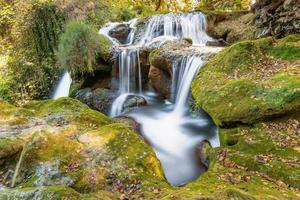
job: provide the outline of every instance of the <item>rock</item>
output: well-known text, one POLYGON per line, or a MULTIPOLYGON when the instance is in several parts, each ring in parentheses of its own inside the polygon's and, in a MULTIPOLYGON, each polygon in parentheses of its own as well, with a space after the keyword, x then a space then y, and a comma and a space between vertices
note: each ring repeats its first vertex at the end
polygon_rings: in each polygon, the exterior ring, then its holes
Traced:
POLYGON ((212 148, 211 143, 210 145, 209 141, 205 140, 201 142, 200 143, 197 147, 196 152, 197 158, 198 156, 199 160, 204 166, 208 168, 209 166, 209 152, 212 148))
POLYGON ((228 43, 222 39, 217 39, 219 40, 212 41, 208 41, 206 44, 206 46, 210 46, 223 47, 227 45, 228 43))
MULTIPOLYGON (((203 12, 207 15, 208 24, 207 33, 214 38, 215 38, 225 42, 224 44, 222 41, 221 45, 225 45, 232 44, 236 42, 244 40, 255 39, 257 34, 256 35, 257 30, 255 26, 251 22, 253 18, 254 14, 249 12, 244 11, 226 12, 220 12, 207 11, 203 12)), ((215 44, 212 46, 216 46, 215 44)))
POLYGON ((120 43, 125 44, 127 43, 127 39, 130 32, 131 31, 129 25, 125 24, 120 24, 118 25, 114 28, 109 31, 109 36, 110 36, 117 39, 120 43))
POLYGON ((135 95, 129 95, 124 103, 123 108, 125 112, 126 112, 133 109, 137 107, 146 106, 147 104, 147 102, 145 98, 141 96, 135 95))
POLYGON ((140 133, 140 124, 139 124, 133 119, 129 117, 126 117, 122 116, 120 117, 114 118, 118 121, 124 124, 138 133, 140 133))
POLYGON ((258 0, 253 8, 255 15, 254 21, 255 25, 258 29, 258 33, 260 37, 271 36, 282 37, 286 36, 290 34, 300 34, 300 5, 299 0, 280 0, 276 1, 268 0, 258 0))
POLYGON ((216 55, 203 67, 192 85, 192 92, 196 103, 196 107, 202 107, 213 119, 218 126, 234 126, 239 123, 250 124, 270 118, 287 114, 299 109, 300 85, 300 81, 299 73, 296 72, 300 64, 296 61, 300 59, 300 48, 296 46, 300 39, 296 36, 290 36, 278 41, 274 44, 272 38, 267 38, 254 41, 248 41, 237 43, 223 50, 216 55))
POLYGON ((84 89, 78 90, 74 96, 77 99, 86 104, 93 109, 94 109, 106 114, 109 114, 111 106, 116 95, 111 91, 107 89, 99 88, 93 90, 90 88, 86 88, 84 89))
POLYGON ((159 93, 165 98, 169 98, 171 91, 171 87, 173 64, 177 62, 184 56, 192 53, 193 51, 188 48, 192 45, 187 41, 183 39, 181 40, 174 40, 165 42, 161 47, 151 52, 149 56, 150 63, 151 65, 148 77, 149 79, 149 84, 159 93))
POLYGON ((150 67, 149 75, 149 77, 148 75, 150 81, 149 83, 157 92, 163 96, 163 97, 168 98, 170 97, 172 80, 170 74, 167 73, 159 68, 157 68, 153 66, 150 67))
MULTIPOLYGON (((125 125, 117 122, 96 111, 92 110, 77 100, 66 98, 62 98, 57 100, 51 100, 39 102, 30 102, 22 108, 8 107, 7 110, 12 109, 15 114, 20 113, 34 113, 34 117, 22 128, 22 132, 17 136, 24 140, 25 146, 21 157, 11 157, 11 162, 1 165, 0 174, 0 184, 7 185, 11 185, 2 182, 2 174, 6 174, 9 169, 10 163, 21 162, 17 172, 17 177, 16 186, 22 186, 26 189, 0 189, 0 199, 14 195, 16 198, 23 194, 25 199, 40 198, 46 195, 55 199, 61 199, 56 195, 69 194, 69 185, 72 189, 71 194, 76 194, 81 195, 82 191, 93 194, 94 190, 99 195, 104 187, 109 191, 113 191, 117 195, 126 191, 134 190, 126 183, 135 183, 135 185, 139 185, 145 181, 149 183, 153 181, 153 183, 161 180, 165 182, 159 162, 150 146, 136 133, 125 125), (57 127, 48 120, 57 117, 69 121, 69 124, 57 127), (34 121, 38 119, 40 126, 36 126, 34 121)), ((135 187, 134 191, 138 191, 140 187, 135 187)), ((0 121, 7 119, 1 117, 0 121)), ((115 196, 109 193, 108 196, 115 196)))
POLYGON ((8 159, 17 154, 21 152, 23 147, 22 142, 23 141, 15 138, 5 139, 0 138, 0 161, 4 159, 8 158, 8 159))
POLYGON ((39 187, 27 188, 21 189, 23 188, 13 189, 1 189, 0 187, 0 199, 22 199, 26 200, 35 199, 80 199, 80 194, 71 188, 62 186, 51 186, 47 187, 39 187))

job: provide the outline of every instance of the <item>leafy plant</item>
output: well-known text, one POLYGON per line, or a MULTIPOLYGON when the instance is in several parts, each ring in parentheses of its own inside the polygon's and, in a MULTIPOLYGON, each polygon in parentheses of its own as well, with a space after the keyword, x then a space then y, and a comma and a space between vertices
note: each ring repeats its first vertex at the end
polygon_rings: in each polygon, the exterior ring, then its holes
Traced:
POLYGON ((60 39, 60 42, 57 54, 58 62, 60 66, 65 68, 69 70, 73 75, 82 75, 88 73, 93 73, 99 67, 97 61, 99 56, 105 57, 104 54, 109 52, 107 50, 110 46, 108 40, 97 33, 91 26, 81 22, 72 21, 67 24, 65 32, 60 39))

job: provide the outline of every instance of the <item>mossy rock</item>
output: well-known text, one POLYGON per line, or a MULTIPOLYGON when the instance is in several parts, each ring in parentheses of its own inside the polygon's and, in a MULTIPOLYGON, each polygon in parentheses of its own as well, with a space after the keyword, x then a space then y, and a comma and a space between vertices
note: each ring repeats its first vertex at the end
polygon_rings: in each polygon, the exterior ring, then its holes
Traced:
MULTIPOLYGON (((294 187, 298 187, 297 173, 298 168, 291 173, 291 166, 286 165, 281 159, 275 163, 283 169, 281 173, 276 173, 279 168, 267 166, 261 170, 259 163, 253 159, 253 150, 257 149, 257 154, 262 154, 271 148, 277 151, 270 151, 281 158, 286 154, 290 159, 293 152, 291 148, 282 150, 278 148, 276 143, 265 148, 263 141, 252 148, 245 142, 248 136, 254 137, 254 140, 261 138, 260 133, 265 134, 261 131, 255 131, 255 134, 241 135, 242 129, 221 130, 222 138, 239 137, 235 142, 229 143, 223 138, 222 147, 210 150, 208 154, 210 161, 209 170, 196 180, 182 187, 172 187, 165 180, 160 164, 151 148, 133 129, 128 127, 120 122, 109 119, 101 113, 92 110, 78 101, 70 98, 63 98, 56 100, 30 102, 20 109, 4 102, 0 104, 6 113, 5 117, 1 116, 0 120, 5 121, 10 114, 17 118, 24 116, 29 117, 28 121, 24 121, 18 125, 22 131, 15 138, 11 136, 1 141, 7 149, 14 149, 8 153, 17 153, 10 157, 10 162, 1 163, 0 177, 19 163, 19 167, 15 172, 14 188, 1 188, 0 193, 0 199, 61 199, 68 197, 75 199, 118 199, 122 198, 167 199, 195 199, 200 197, 214 199, 230 199, 234 198, 247 199, 280 199, 297 198, 295 191, 283 187, 251 171, 263 172, 275 180, 280 180, 285 184, 290 184, 294 187), (232 166, 222 160, 223 151, 227 151, 225 158, 236 164, 232 166), (250 171, 243 168, 243 159, 247 160, 246 164, 250 171), (17 142, 21 145, 18 149, 13 147, 17 142), (287 173, 293 175, 288 178, 287 173)), ((10 126, 5 128, 8 133, 14 130, 14 126, 10 126)), ((11 187, 11 181, 0 183, 11 187)))
MULTIPOLYGON (((92 110, 77 100, 66 98, 61 98, 57 100, 37 101, 28 102, 23 108, 18 108, 4 102, 1 105, 6 113, 6 115, 0 117, 0 121, 8 120, 11 114, 18 119, 19 114, 28 112, 30 117, 29 121, 18 124, 19 128, 23 130, 16 135, 21 139, 0 139, 0 144, 1 148, 0 153, 1 159, 16 159, 14 163, 19 163, 16 169, 14 178, 5 183, 8 186, 20 186, 31 191, 41 187, 56 186, 67 186, 75 190, 79 193, 89 193, 98 192, 104 189, 114 192, 121 195, 122 191, 132 185, 140 186, 162 182, 167 186, 160 164, 153 151, 149 145, 136 133, 132 129, 121 123, 110 119, 101 113, 92 110)), ((5 129, 7 133, 13 133, 14 127, 10 126, 5 129)), ((8 190, 15 194, 19 194, 17 190, 8 190)), ((4 163, 3 174, 8 169, 4 163)), ((48 195, 47 191, 43 191, 41 195, 48 195)), ((52 194, 59 194, 59 191, 52 194)), ((29 191, 28 195, 33 195, 29 191)), ((52 199, 57 199, 56 196, 52 199)))
POLYGON ((73 189, 62 186, 51 186, 47 187, 42 187, 18 189, 0 189, 0 199, 5 200, 21 200, 39 199, 44 200, 49 199, 53 200, 66 199, 66 198, 71 199, 80 199, 80 194, 78 193, 74 190, 73 189))
MULTIPOLYGON (((293 61, 297 54, 287 54, 286 50, 278 50, 282 45, 295 45, 295 42, 290 44, 287 38, 275 42, 270 38, 258 39, 260 40, 240 42, 224 49, 212 58, 201 70, 192 85, 192 92, 198 107, 201 107, 210 114, 217 125, 224 126, 231 126, 239 123, 250 124, 276 116, 284 115, 299 109, 300 105, 300 87, 299 64, 297 61, 293 61), (274 56, 274 52, 279 54, 274 56)), ((300 48, 295 46, 287 52, 294 52, 293 48, 300 48)), ((293 37, 293 41, 296 40, 297 37, 293 37)))

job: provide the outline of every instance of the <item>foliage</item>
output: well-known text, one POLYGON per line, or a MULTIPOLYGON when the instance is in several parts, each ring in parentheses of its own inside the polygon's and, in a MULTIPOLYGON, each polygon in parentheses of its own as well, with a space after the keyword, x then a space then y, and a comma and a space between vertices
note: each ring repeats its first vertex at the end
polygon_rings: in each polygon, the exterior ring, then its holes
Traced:
POLYGON ((210 10, 249 10, 251 3, 251 1, 249 0, 225 0, 227 1, 219 0, 201 0, 199 3, 198 7, 199 9, 210 10))
POLYGON ((88 73, 92 73, 98 69, 98 65, 97 61, 100 56, 105 60, 107 59, 106 55, 109 53, 108 50, 110 46, 106 38, 100 35, 88 25, 82 22, 69 22, 66 27, 66 31, 62 36, 60 40, 60 44, 58 49, 57 56, 59 65, 67 69, 74 75, 82 75, 88 73))

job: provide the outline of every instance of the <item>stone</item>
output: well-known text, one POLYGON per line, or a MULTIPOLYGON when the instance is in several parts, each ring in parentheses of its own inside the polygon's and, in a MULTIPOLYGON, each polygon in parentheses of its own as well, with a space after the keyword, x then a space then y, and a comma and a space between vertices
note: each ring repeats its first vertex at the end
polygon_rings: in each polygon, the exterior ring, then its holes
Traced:
POLYGON ((149 76, 149 83, 157 92, 163 96, 163 97, 168 98, 170 97, 171 89, 171 78, 169 74, 159 68, 152 66, 150 67, 149 76))
POLYGON ((120 43, 125 44, 127 43, 127 39, 130 32, 131 31, 129 25, 125 24, 120 24, 118 25, 114 28, 109 31, 109 36, 110 36, 117 39, 120 43))
POLYGON ((93 109, 94 109, 106 114, 109 114, 111 106, 116 95, 115 93, 108 89, 100 88, 93 90, 90 88, 79 89, 75 94, 74 97, 87 105, 93 109))
POLYGON ((123 108, 125 112, 126 112, 138 107, 145 106, 147 105, 147 102, 145 98, 141 96, 135 95, 129 95, 124 103, 123 108))
POLYGON ((300 4, 299 0, 280 0, 276 1, 268 0, 258 0, 252 9, 255 13, 255 17, 253 21, 255 25, 258 29, 258 35, 262 37, 269 36, 283 37, 290 34, 300 34, 300 4))
POLYGON ((265 38, 253 41, 240 42, 224 49, 215 55, 207 64, 203 66, 200 72, 192 84, 192 91, 195 101, 196 107, 204 109, 213 119, 217 125, 226 127, 235 126, 238 124, 251 124, 274 117, 285 115, 298 109, 300 105, 299 102, 300 80, 298 72, 300 55, 300 48, 296 45, 300 38, 292 35, 274 42, 271 38, 265 38))
POLYGON ((197 147, 196 152, 197 157, 198 157, 200 162, 207 168, 209 167, 209 152, 212 148, 211 143, 210 145, 209 141, 205 140, 201 142, 200 143, 197 147))

